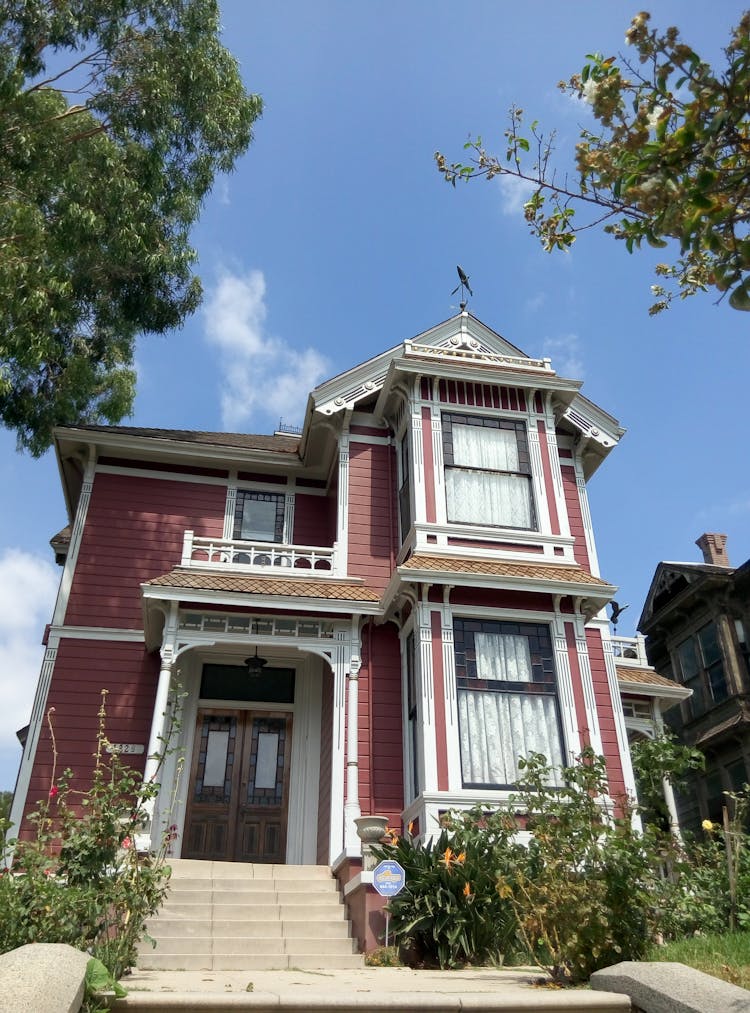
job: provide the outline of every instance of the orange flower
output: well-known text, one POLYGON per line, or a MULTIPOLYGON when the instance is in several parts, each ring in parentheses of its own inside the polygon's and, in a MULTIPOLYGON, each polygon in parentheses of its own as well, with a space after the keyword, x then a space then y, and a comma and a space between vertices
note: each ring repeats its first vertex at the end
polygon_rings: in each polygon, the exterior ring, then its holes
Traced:
POLYGON ((413 834, 414 821, 410 821, 408 824, 407 831, 410 836, 413 834))
POLYGON ((446 868, 450 868, 451 861, 453 856, 453 852, 451 848, 447 847, 444 853, 443 857, 440 861, 444 864, 446 868))
POLYGON ((463 851, 457 855, 455 861, 460 864, 464 864, 466 857, 466 853, 463 851))
POLYGON ((469 882, 467 881, 464 886, 463 891, 463 895, 468 898, 468 897, 472 896, 471 888, 469 882))

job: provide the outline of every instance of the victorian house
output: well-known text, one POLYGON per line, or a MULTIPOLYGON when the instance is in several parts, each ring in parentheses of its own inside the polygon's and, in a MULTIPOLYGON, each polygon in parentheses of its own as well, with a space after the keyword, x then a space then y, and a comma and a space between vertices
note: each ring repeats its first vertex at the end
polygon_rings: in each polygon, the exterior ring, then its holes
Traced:
POLYGON ((176 857, 246 862, 330 865, 344 880, 361 855, 354 820, 362 814, 378 813, 423 835, 435 832, 445 810, 504 800, 517 781, 519 756, 540 751, 555 765, 572 761, 586 744, 605 755, 613 799, 635 790, 615 658, 604 608, 616 590, 600 573, 586 484, 624 434, 616 420, 580 393, 581 381, 560 376, 549 359, 531 358, 463 309, 458 315, 322 383, 309 394, 302 431, 269 436, 100 426, 60 428, 54 438, 71 531, 52 541, 64 568, 23 754, 12 816, 16 823, 50 788, 52 749, 45 716, 54 707, 59 769, 70 766, 84 783, 94 745, 101 690, 107 689, 107 732, 113 747, 162 786, 142 846, 166 824, 176 826, 176 857), (176 746, 157 773, 154 756, 166 738, 176 746))
POLYGON ((656 569, 639 623, 649 661, 664 680, 683 693, 681 704, 666 715, 666 722, 684 744, 700 749, 706 757, 705 773, 691 776, 687 789, 677 797, 680 820, 685 829, 697 830, 704 819, 721 823, 726 794, 743 790, 750 778, 750 560, 736 568, 731 566, 726 550, 726 535, 706 532, 696 542, 703 555, 703 562, 660 562, 656 569))

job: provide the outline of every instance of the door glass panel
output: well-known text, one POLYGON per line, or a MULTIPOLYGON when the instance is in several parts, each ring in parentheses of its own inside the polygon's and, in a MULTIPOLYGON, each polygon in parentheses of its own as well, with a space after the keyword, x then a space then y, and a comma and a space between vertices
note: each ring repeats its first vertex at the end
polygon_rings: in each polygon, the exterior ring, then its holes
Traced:
POLYGON ((278 751, 279 735, 272 733, 260 733, 258 737, 258 748, 255 779, 255 789, 272 789, 276 786, 278 751))
POLYGON ((203 781, 204 787, 220 787, 224 785, 226 768, 226 763, 229 741, 229 730, 211 730, 208 734, 204 777, 203 781))

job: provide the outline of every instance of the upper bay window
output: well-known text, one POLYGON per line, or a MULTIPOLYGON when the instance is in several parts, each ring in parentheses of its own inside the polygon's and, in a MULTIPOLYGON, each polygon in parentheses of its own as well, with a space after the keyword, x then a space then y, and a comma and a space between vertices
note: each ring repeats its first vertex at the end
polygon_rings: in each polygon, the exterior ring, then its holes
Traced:
POLYGON ((234 539, 256 542, 283 542, 285 499, 283 494, 238 490, 237 494, 233 535, 234 539))
POLYGON ((522 780, 517 761, 533 752, 543 754, 551 766, 558 768, 563 764, 563 750, 551 636, 548 626, 533 623, 455 619, 454 630, 462 784, 468 788, 508 788, 522 780))
POLYGON ((532 492, 532 476, 525 423, 516 420, 449 413, 444 413, 442 417, 447 516, 449 522, 506 527, 535 530, 536 524, 532 492))

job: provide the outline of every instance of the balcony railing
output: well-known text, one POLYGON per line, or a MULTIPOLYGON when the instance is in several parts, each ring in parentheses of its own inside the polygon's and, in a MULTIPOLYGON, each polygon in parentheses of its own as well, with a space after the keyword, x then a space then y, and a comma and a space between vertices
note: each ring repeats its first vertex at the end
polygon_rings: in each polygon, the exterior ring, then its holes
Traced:
POLYGON ((614 656, 618 664, 636 667, 650 667, 645 650, 645 638, 641 636, 632 637, 612 636, 611 639, 614 656))
POLYGON ((193 531, 185 531, 181 564, 183 567, 242 572, 275 571, 292 569, 298 574, 302 571, 314 571, 316 576, 337 575, 336 560, 336 547, 322 547, 214 538, 196 537, 193 531))

